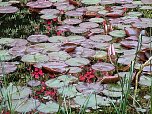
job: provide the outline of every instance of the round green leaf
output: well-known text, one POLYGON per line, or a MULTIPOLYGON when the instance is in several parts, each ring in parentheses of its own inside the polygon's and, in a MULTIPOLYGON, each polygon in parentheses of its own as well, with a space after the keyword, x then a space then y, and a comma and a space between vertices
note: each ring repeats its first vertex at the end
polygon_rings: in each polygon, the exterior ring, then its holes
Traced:
POLYGON ((44 62, 48 61, 49 59, 49 57, 45 55, 38 53, 34 54, 35 55, 30 54, 24 55, 21 60, 24 62, 31 63, 44 62))
POLYGON ((90 62, 88 59, 84 58, 80 58, 76 57, 78 58, 72 58, 64 62, 67 64, 71 66, 81 66, 89 64, 90 62))
POLYGON ((126 35, 126 34, 124 30, 115 30, 111 32, 108 33, 112 36, 118 38, 125 37, 126 35))
POLYGON ((59 104, 56 103, 52 101, 47 102, 46 104, 42 103, 40 105, 37 109, 39 111, 45 113, 54 113, 58 112, 59 108, 59 104))

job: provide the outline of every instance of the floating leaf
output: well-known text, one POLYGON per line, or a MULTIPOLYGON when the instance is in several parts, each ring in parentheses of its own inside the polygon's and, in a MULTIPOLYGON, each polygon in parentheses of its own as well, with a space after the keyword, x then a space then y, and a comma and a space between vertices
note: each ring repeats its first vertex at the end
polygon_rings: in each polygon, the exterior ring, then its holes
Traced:
POLYGON ((82 22, 84 23, 80 23, 79 26, 83 28, 89 29, 98 27, 99 25, 99 24, 92 22, 82 22))
POLYGON ((71 11, 67 11, 65 14, 68 16, 75 17, 79 17, 83 15, 83 12, 73 11, 75 10, 71 11))
POLYGON ((78 83, 78 85, 76 87, 78 91, 84 94, 89 94, 94 93, 92 94, 96 93, 100 93, 104 88, 104 86, 99 83, 78 83))
POLYGON ((101 91, 103 92, 103 94, 109 97, 111 97, 118 98, 122 96, 122 92, 112 91, 106 90, 101 91))
POLYGON ((52 36, 51 38, 50 36, 49 42, 58 43, 66 42, 67 40, 67 38, 63 36, 52 36))
POLYGON ((18 112, 23 113, 29 112, 36 109, 40 104, 41 103, 37 100, 30 98, 31 99, 26 99, 12 100, 11 103, 11 111, 12 109, 18 112))
POLYGON ((88 31, 86 28, 80 27, 73 27, 75 28, 70 28, 70 31, 73 33, 80 33, 78 34, 83 33, 84 33, 88 31))
POLYGON ((78 94, 80 94, 76 89, 76 87, 74 86, 66 86, 68 87, 63 87, 57 90, 60 95, 61 93, 63 97, 67 97, 70 98, 74 97, 78 94))
POLYGON ((78 73, 82 72, 82 69, 78 67, 68 67, 67 66, 66 71, 68 71, 68 73, 78 73))
POLYGON ((0 67, 0 76, 4 76, 2 75, 7 74, 15 71, 17 68, 16 64, 12 62, 1 62, 0 67))
POLYGON ((0 7, 0 13, 3 14, 15 13, 16 12, 19 10, 17 7, 11 6, 3 6, 5 7, 0 7))
POLYGON ((71 66, 81 66, 89 64, 90 62, 88 59, 84 58, 80 58, 76 57, 78 58, 72 58, 64 62, 67 64, 71 66))
POLYGON ((112 36, 118 38, 125 37, 126 35, 126 34, 124 30, 115 30, 111 32, 108 33, 112 36))
POLYGON ((60 80, 56 79, 51 79, 45 82, 45 83, 48 87, 55 88, 59 88, 65 86, 69 85, 67 84, 69 83, 65 83, 60 80))
POLYGON ((33 45, 37 48, 41 49, 45 52, 55 52, 60 50, 60 42, 59 44, 57 43, 40 43, 33 45))
POLYGON ((58 51, 60 52, 54 52, 48 53, 49 61, 64 61, 72 57, 68 54, 69 53, 62 51, 58 51))
POLYGON ((45 62, 49 60, 49 57, 45 55, 39 53, 32 55, 33 54, 28 54, 23 56, 21 60, 24 62, 31 63, 41 62, 45 62))
POLYGON ((46 104, 42 103, 40 105, 37 109, 39 111, 45 113, 54 113, 58 112, 59 108, 59 104, 56 103, 52 101, 47 102, 46 104))
POLYGON ((37 66, 42 67, 50 73, 61 73, 66 72, 66 71, 65 67, 69 66, 63 62, 48 62, 46 63, 37 64, 37 66))
POLYGON ((59 10, 55 9, 44 9, 39 12, 42 14, 50 14, 54 15, 59 13, 59 10))
POLYGON ((88 108, 92 108, 95 109, 100 107, 98 106, 110 106, 110 99, 97 95, 93 94, 88 94, 90 95, 84 95, 76 96, 76 98, 74 98, 75 103, 81 106, 84 106, 88 108))
POLYGON ((101 1, 99 0, 82 0, 81 3, 89 5, 97 4, 101 1))
POLYGON ((63 21, 66 25, 67 24, 73 25, 78 24, 82 22, 82 20, 74 18, 69 18, 71 19, 66 19, 63 21))
POLYGON ((140 78, 139 84, 145 86, 151 86, 151 80, 152 78, 147 76, 142 75, 140 78))
POLYGON ((36 8, 38 9, 41 8, 39 9, 47 8, 52 6, 52 3, 49 1, 31 1, 33 2, 28 2, 26 5, 32 8, 36 8))
POLYGON ((40 81, 36 80, 30 80, 28 83, 28 85, 32 87, 38 86, 42 83, 40 81))
POLYGON ((107 57, 107 52, 105 51, 96 51, 96 54, 93 56, 92 57, 96 59, 103 59, 107 57))
POLYGON ((103 42, 112 40, 112 37, 108 35, 94 35, 90 37, 91 40, 97 42, 103 42))
POLYGON ((32 95, 32 91, 29 87, 23 86, 24 87, 19 86, 15 86, 10 83, 10 85, 6 88, 3 87, 1 90, 2 92, 0 95, 0 96, 7 97, 6 95, 12 96, 10 97, 13 99, 18 99, 27 98, 31 93, 32 95))
POLYGON ((44 35, 32 35, 28 37, 27 40, 33 43, 43 42, 47 42, 49 38, 48 36, 44 35))
POLYGON ((1 38, 0 40, 0 44, 7 45, 11 44, 14 40, 13 38, 1 38))
POLYGON ((79 79, 75 77, 70 75, 62 75, 57 78, 57 79, 67 83, 72 83, 77 81, 79 79))
POLYGON ((7 50, 0 50, 0 61, 7 61, 11 60, 15 58, 15 56, 14 56, 8 53, 10 52, 7 50))
POLYGON ((46 14, 39 16, 43 19, 48 20, 57 18, 57 16, 55 15, 50 14, 48 15, 49 14, 46 14))
POLYGON ((101 63, 97 63, 93 65, 92 66, 93 69, 99 71, 111 71, 115 69, 115 68, 112 64, 108 63, 100 62, 101 63))
POLYGON ((91 22, 100 23, 101 23, 105 20, 102 18, 92 18, 88 20, 91 22))

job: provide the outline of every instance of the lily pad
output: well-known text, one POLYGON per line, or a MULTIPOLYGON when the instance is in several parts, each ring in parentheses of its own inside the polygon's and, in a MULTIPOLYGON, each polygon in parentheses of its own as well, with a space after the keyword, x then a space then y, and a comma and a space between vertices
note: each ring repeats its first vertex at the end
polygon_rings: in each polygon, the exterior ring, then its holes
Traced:
POLYGON ((91 57, 95 55, 95 50, 87 48, 79 47, 77 47, 73 53, 73 56, 80 57, 91 57))
POLYGON ((77 57, 78 58, 70 58, 69 60, 65 61, 65 63, 71 66, 83 66, 89 64, 91 62, 89 60, 85 58, 81 58, 77 57))
POLYGON ((70 19, 66 19, 63 21, 66 25, 67 24, 73 25, 78 24, 82 22, 82 20, 75 18, 68 18, 70 19))
POLYGON ((40 81, 36 80, 30 80, 28 83, 29 86, 34 87, 38 86, 42 83, 40 81))
POLYGON ((100 23, 101 23, 105 20, 102 18, 92 18, 88 20, 91 22, 100 23))
POLYGON ((0 67, 0 76, 4 76, 4 74, 7 74, 15 71, 17 68, 16 64, 12 62, 1 62, 0 67))
POLYGON ((14 86, 11 82, 10 85, 6 88, 4 87, 1 89, 2 93, 1 92, 0 96, 8 97, 6 95, 12 96, 10 97, 15 100, 16 99, 17 100, 18 99, 27 98, 31 93, 32 95, 32 91, 29 87, 23 86, 24 87, 18 86, 14 86))
POLYGON ((104 8, 104 6, 89 6, 85 8, 89 11, 93 11, 95 12, 102 11, 104 8))
POLYGON ((107 57, 107 52, 105 51, 96 51, 96 54, 93 56, 92 57, 96 59, 103 59, 107 57))
POLYGON ((95 42, 107 42, 113 39, 112 38, 112 37, 108 35, 94 35, 90 37, 91 40, 95 42))
POLYGON ((47 20, 49 20, 57 18, 57 16, 56 15, 48 14, 43 14, 45 15, 41 15, 40 18, 47 20))
POLYGON ((39 111, 45 113, 54 113, 58 112, 59 108, 59 104, 56 103, 52 101, 47 102, 46 104, 42 103, 40 105, 37 109, 39 111))
POLYGON ((46 55, 44 55, 42 54, 38 53, 33 55, 32 54, 28 54, 23 56, 21 60, 24 62, 31 63, 44 62, 48 61, 49 59, 50 58, 46 55))
POLYGON ((147 76, 142 75, 140 78, 139 84, 143 86, 151 86, 152 80, 152 78, 147 76))
POLYGON ((131 17, 138 17, 142 15, 142 13, 140 12, 130 12, 127 14, 131 17))
POLYGON ((80 94, 76 89, 76 87, 74 86, 66 86, 68 87, 63 87, 58 89, 59 94, 62 94, 63 97, 67 97, 70 98, 74 97, 79 94, 80 94))
POLYGON ((78 79, 78 78, 75 77, 71 75, 62 75, 57 78, 57 79, 67 83, 73 83, 79 80, 78 79))
POLYGON ((48 87, 55 88, 59 88, 65 86, 69 85, 67 84, 69 83, 64 83, 63 81, 56 79, 51 79, 45 82, 45 83, 48 87))
POLYGON ((14 41, 12 42, 9 43, 11 44, 7 43, 6 45, 12 47, 19 47, 26 46, 28 43, 28 41, 24 39, 14 39, 14 41))
POLYGON ((104 33, 104 29, 99 28, 95 28, 90 30, 91 32, 92 33, 97 33, 95 34, 102 33, 100 34, 104 33))
POLYGON ((142 3, 147 4, 152 4, 152 1, 150 0, 141 0, 142 3))
POLYGON ((39 12, 42 14, 50 14, 55 15, 59 13, 59 10, 55 9, 44 9, 39 12))
POLYGON ((115 68, 112 64, 108 63, 100 62, 101 63, 97 63, 93 65, 92 66, 93 69, 99 71, 111 71, 115 69, 115 68))
POLYGON ((104 90, 102 91, 104 95, 109 96, 107 97, 120 98, 122 96, 122 92, 114 91, 104 90))
POLYGON ((35 45, 37 47, 35 48, 40 48, 45 52, 56 52, 60 50, 60 43, 39 43, 35 45))
POLYGON ((47 8, 52 6, 52 3, 49 1, 38 1, 40 0, 36 1, 28 2, 26 5, 32 8, 40 9, 47 8))
POLYGON ((11 6, 3 6, 5 7, 0 7, 0 13, 3 14, 15 13, 16 12, 19 10, 17 7, 11 6))
POLYGON ((7 50, 0 50, 0 61, 8 61, 13 59, 17 56, 14 56, 8 53, 10 52, 7 50))
POLYGON ((81 3, 88 5, 92 5, 100 3, 100 0, 82 0, 81 3))
POLYGON ((88 108, 92 108, 95 109, 100 107, 98 106, 110 106, 110 99, 97 95, 93 94, 89 95, 84 95, 76 96, 76 98, 74 98, 75 103, 81 106, 81 107, 84 106, 88 108))
POLYGON ((131 48, 136 48, 138 46, 138 42, 136 41, 134 41, 124 40, 120 42, 121 45, 125 47, 130 49, 131 48))
POLYGON ((71 11, 67 11, 65 14, 68 16, 73 17, 79 17, 83 15, 83 12, 73 11, 75 10, 71 11))
POLYGON ((62 36, 53 36, 49 38, 49 42, 56 43, 60 43, 68 41, 66 37, 62 36))
POLYGON ((4 45, 8 45, 12 43, 13 43, 14 39, 12 38, 1 38, 0 40, 0 44, 4 45))
POLYGON ((82 22, 84 23, 80 23, 79 26, 87 29, 95 28, 99 26, 100 25, 94 22, 82 22))
POLYGON ((131 55, 126 55, 120 56, 119 60, 118 58, 118 63, 126 65, 130 65, 131 63, 131 61, 133 61, 135 57, 135 55, 133 54, 129 54, 131 55))
POLYGON ((29 112, 36 109, 40 104, 41 103, 37 100, 30 98, 31 99, 26 99, 12 100, 11 103, 11 107, 12 105, 11 109, 12 111, 12 109, 18 112, 23 113, 29 112))
POLYGON ((78 67, 66 67, 66 71, 68 71, 68 73, 74 73, 72 74, 77 73, 83 72, 82 71, 82 69, 78 67))
POLYGON ((28 37, 27 40, 33 43, 37 43, 46 42, 48 41, 49 37, 45 35, 32 35, 28 37))
POLYGON ((4 6, 2 7, 6 6, 10 6, 12 4, 8 2, 4 2, 0 1, 0 7, 4 6))
POLYGON ((50 73, 61 73, 66 72, 66 71, 65 67, 69 66, 63 62, 59 61, 61 62, 57 61, 59 62, 52 62, 42 63, 35 65, 38 66, 40 69, 42 67, 50 73))
POLYGON ((126 34, 124 30, 115 30, 111 32, 109 32, 110 35, 117 38, 121 38, 126 36, 126 34))
POLYGON ((86 28, 80 27, 76 27, 68 29, 73 33, 81 34, 82 33, 86 33, 88 30, 86 28))
POLYGON ((85 40, 85 37, 83 36, 75 35, 71 35, 67 37, 68 41, 71 42, 77 43, 81 42, 85 40))
POLYGON ((58 51, 60 52, 56 52, 48 53, 49 61, 64 61, 72 57, 68 54, 69 53, 62 51, 58 51))
POLYGON ((91 94, 94 93, 92 94, 96 93, 100 93, 104 88, 104 86, 99 83, 78 83, 78 85, 76 87, 78 91, 84 94, 91 94))

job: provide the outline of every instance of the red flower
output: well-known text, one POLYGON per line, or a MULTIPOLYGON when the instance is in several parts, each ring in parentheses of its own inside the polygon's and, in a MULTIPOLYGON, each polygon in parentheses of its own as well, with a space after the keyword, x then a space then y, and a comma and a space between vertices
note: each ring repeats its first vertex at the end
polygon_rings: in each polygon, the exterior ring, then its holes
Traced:
POLYGON ((52 22, 49 20, 47 21, 47 25, 51 25, 52 22))
POLYGON ((124 12, 128 11, 127 10, 126 6, 124 9, 123 7, 124 12))
POLYGON ((80 81, 85 81, 86 79, 86 77, 82 75, 80 75, 79 78, 80 81))
POLYGON ((50 26, 46 26, 46 28, 49 32, 51 29, 51 27, 50 26))
POLYGON ((56 32, 57 36, 60 36, 62 33, 62 31, 60 30, 56 32))
POLYGON ((53 18, 53 21, 56 22, 59 20, 57 18, 53 18))

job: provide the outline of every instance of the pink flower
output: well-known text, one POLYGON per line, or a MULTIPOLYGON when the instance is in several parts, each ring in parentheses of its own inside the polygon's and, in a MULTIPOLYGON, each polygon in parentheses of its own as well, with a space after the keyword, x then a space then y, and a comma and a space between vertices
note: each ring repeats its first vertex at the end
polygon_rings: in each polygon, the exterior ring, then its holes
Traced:
POLYGON ((59 20, 57 18, 53 18, 53 21, 56 22, 59 20))
POLYGON ((108 49, 108 53, 109 57, 111 55, 116 55, 115 49, 113 44, 110 44, 109 48, 108 49))
POLYGON ((58 31, 56 32, 57 36, 61 36, 62 32, 63 31, 58 31))
POLYGON ((37 79, 39 79, 39 75, 37 74, 33 76, 37 79))
POLYGON ((127 8, 125 7, 123 9, 125 13, 127 10, 127 8))
POLYGON ((51 25, 52 22, 49 20, 47 21, 47 25, 51 25))
POLYGON ((50 26, 46 26, 46 28, 49 32, 51 29, 51 27, 50 26))

